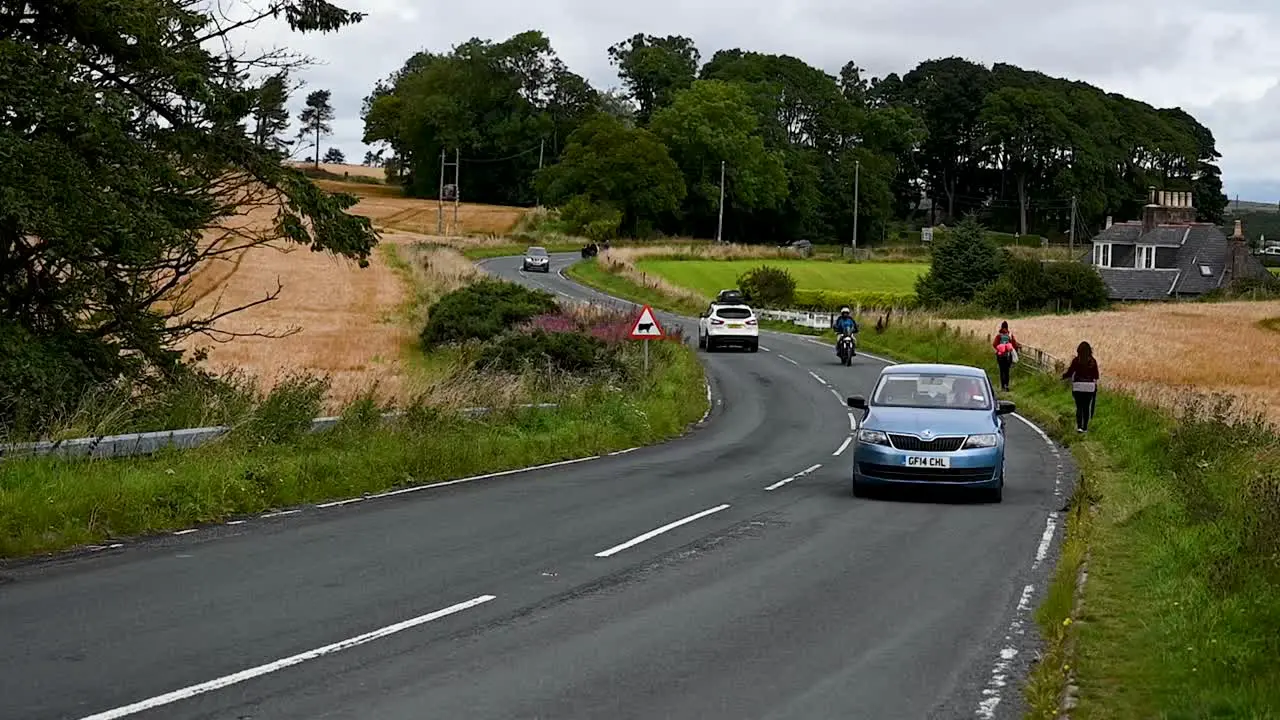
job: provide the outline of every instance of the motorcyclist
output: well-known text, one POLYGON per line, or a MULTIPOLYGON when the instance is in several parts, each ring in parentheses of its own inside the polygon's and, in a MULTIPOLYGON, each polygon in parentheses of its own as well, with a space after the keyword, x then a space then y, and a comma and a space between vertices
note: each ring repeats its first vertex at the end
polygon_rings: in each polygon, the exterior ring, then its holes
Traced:
MULTIPOLYGON (((854 335, 858 334, 858 326, 856 321, 852 316, 850 308, 846 306, 841 308, 840 314, 833 320, 832 329, 835 330, 838 336, 847 334, 854 335)), ((837 339, 836 353, 839 354, 839 342, 837 339)))

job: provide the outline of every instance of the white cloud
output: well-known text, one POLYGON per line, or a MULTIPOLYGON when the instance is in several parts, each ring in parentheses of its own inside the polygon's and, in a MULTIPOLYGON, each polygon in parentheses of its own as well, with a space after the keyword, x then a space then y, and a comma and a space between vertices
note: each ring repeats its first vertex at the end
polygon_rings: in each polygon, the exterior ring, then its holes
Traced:
POLYGON ((363 156, 359 105, 374 83, 399 67, 410 54, 421 49, 443 51, 472 37, 500 40, 530 28, 546 31, 562 60, 601 89, 619 84, 605 50, 635 32, 692 36, 706 60, 718 49, 735 47, 795 55, 832 73, 851 59, 875 75, 906 72, 922 59, 959 55, 985 63, 1002 62, 1080 80, 1160 106, 1182 106, 1215 132, 1228 192, 1250 199, 1274 200, 1280 184, 1280 124, 1271 120, 1280 114, 1280 47, 1271 40, 1280 34, 1280 3, 1264 0, 1107 0, 966 0, 861 0, 707 0, 698 4, 667 0, 639 3, 604 0, 478 0, 451 4, 416 0, 338 0, 345 7, 370 13, 363 23, 331 35, 291 35, 278 24, 264 23, 252 31, 252 43, 284 45, 323 61, 303 74, 310 88, 330 88, 338 117, 330 142, 356 161, 363 156))

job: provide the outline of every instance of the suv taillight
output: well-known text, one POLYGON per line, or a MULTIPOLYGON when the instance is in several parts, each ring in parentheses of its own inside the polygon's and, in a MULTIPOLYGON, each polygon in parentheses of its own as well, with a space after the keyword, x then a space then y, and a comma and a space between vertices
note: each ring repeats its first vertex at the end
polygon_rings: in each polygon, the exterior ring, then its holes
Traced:
POLYGON ((718 318, 712 318, 711 321, 710 321, 712 325, 723 325, 724 321, 718 318))
POLYGON ((753 318, 749 318, 751 319, 746 320, 746 324, 749 325, 757 325, 757 319, 753 318))

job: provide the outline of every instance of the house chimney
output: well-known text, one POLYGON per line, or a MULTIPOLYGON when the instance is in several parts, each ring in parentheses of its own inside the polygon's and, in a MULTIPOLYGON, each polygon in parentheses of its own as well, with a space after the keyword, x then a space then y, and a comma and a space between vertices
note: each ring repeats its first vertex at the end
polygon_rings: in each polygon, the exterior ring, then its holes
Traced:
POLYGON ((1106 218, 1106 224, 1104 229, 1108 229, 1113 226, 1113 221, 1112 216, 1108 215, 1106 218))

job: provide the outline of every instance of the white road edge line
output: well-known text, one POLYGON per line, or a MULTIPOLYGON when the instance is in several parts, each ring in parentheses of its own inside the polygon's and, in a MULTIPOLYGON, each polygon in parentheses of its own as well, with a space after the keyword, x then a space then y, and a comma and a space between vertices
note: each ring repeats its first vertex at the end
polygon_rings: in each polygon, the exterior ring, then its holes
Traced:
POLYGON ((627 449, 608 453, 609 456, 618 456, 630 453, 638 449, 640 449, 637 447, 627 449))
POLYGON ((193 527, 192 529, 186 529, 178 531, 171 533, 176 536, 180 536, 194 533, 199 531, 193 527))
MULTIPOLYGON (((1019 653, 1016 637, 1024 636, 1026 622, 1031 609, 1031 600, 1036 591, 1035 584, 1029 584, 1024 587, 1007 634, 1005 638, 1005 646, 1001 648, 992 669, 990 680, 982 691, 983 698, 976 709, 976 717, 985 720, 993 720, 996 709, 1002 701, 1002 689, 1007 686, 1013 660, 1019 653)), ((1050 511, 1046 518, 1046 526, 1036 550, 1031 567, 1034 572, 1046 560, 1055 538, 1058 527, 1058 512, 1050 511)), ((1059 449, 1045 431, 1021 415, 1014 412, 1013 416, 1028 426, 1041 437, 1055 457, 1060 457, 1059 449)), ((1060 485, 1063 465, 1058 463, 1056 484, 1060 485)))
POLYGON ((414 486, 367 496, 365 499, 374 499, 394 496, 481 480, 570 465, 599 459, 598 454, 587 457, 557 462, 524 468, 520 468, 453 480, 414 486))
POLYGON ((784 479, 772 485, 765 488, 766 491, 772 491, 782 487, 791 482, 813 472, 822 467, 822 464, 816 464, 794 475, 784 479))
POLYGON ((842 454, 847 448, 852 441, 852 436, 846 438, 836 451, 831 454, 834 456, 838 456, 842 454))
POLYGON ((728 504, 723 504, 694 514, 645 533, 623 543, 595 554, 599 558, 606 558, 676 528, 707 516, 725 510, 731 506, 728 504))
POLYGON ((364 501, 366 497, 358 497, 330 502, 316 505, 317 508, 325 509, 333 507, 337 507, 364 501))
POLYGON ((187 699, 328 655, 345 650, 413 628, 480 605, 496 599, 494 595, 483 595, 455 605, 375 630, 371 632, 212 680, 83 718, 80 720, 115 720, 187 699))
POLYGON ((292 510, 279 511, 262 515, 261 518, 265 519, 286 516, 296 514, 302 512, 296 509, 292 510))

